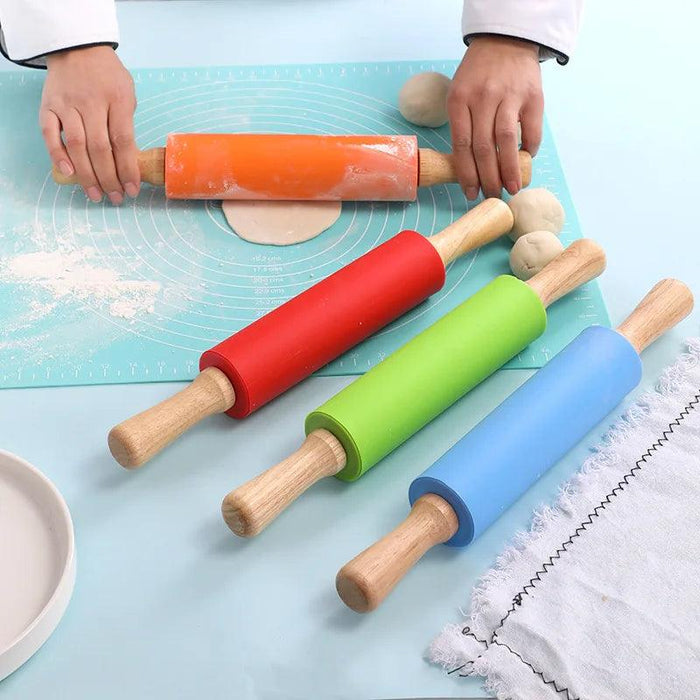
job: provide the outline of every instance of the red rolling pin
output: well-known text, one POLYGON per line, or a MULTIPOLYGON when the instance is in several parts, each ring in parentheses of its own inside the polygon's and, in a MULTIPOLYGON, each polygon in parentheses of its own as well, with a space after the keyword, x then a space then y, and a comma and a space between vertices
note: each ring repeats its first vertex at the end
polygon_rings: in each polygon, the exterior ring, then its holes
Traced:
POLYGON ((404 231, 260 318, 203 354, 200 360, 200 373, 189 386, 174 396, 114 427, 109 434, 108 443, 113 456, 123 467, 132 468, 142 465, 190 427, 209 415, 225 412, 236 419, 245 417, 418 304, 444 286, 446 266, 456 258, 509 232, 513 224, 513 215, 507 204, 497 199, 487 199, 436 235, 427 238, 414 231, 404 231))

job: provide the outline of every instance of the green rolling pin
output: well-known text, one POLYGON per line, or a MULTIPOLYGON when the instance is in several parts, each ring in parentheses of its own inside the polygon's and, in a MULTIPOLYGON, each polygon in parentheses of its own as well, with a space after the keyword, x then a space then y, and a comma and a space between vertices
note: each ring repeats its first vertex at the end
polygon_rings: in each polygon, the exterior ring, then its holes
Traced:
POLYGON ((289 505, 315 482, 326 476, 333 476, 346 481, 354 481, 542 334, 546 326, 546 307, 582 284, 598 276, 605 268, 605 253, 594 241, 583 239, 575 242, 526 283, 508 275, 498 277, 307 416, 305 427, 307 437, 299 450, 286 459, 228 494, 222 502, 222 516, 235 535, 249 537, 258 534, 289 505))

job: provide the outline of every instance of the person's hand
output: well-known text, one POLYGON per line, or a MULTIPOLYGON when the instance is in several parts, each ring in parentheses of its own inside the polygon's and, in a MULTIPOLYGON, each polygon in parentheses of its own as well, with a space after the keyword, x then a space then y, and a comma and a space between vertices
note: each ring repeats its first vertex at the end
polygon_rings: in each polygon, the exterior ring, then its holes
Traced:
POLYGON ((111 47, 104 46, 68 50, 47 56, 48 75, 45 82, 40 110, 40 124, 43 137, 53 164, 65 175, 76 175, 87 196, 97 203, 105 192, 113 205, 122 204, 124 193, 132 197, 138 196, 140 178, 134 134, 133 118, 136 102, 132 78, 111 47))
POLYGON ((541 140, 544 104, 539 63, 539 48, 535 44, 505 37, 478 37, 473 39, 454 77, 448 97, 448 110, 458 179, 468 199, 476 199, 480 187, 486 197, 499 197, 503 187, 512 195, 522 187, 518 158, 518 121, 522 131, 522 148, 535 156, 541 140))

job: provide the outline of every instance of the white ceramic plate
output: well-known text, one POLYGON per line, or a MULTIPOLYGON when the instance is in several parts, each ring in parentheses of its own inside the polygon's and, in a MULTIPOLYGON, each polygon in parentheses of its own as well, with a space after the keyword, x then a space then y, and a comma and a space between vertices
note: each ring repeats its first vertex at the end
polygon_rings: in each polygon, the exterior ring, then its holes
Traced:
POLYGON ((75 572, 74 531, 69 511, 64 500, 53 484, 40 472, 27 462, 9 453, 0 450, 0 680, 9 675, 31 657, 49 637, 64 614, 74 588, 75 572))

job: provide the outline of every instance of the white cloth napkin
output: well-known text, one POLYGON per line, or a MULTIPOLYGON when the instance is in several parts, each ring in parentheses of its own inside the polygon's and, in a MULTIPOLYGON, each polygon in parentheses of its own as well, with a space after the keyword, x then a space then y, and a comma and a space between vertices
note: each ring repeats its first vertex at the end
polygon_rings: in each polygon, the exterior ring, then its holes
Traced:
POLYGON ((689 342, 689 353, 664 373, 657 391, 644 396, 628 413, 573 479, 565 485, 557 503, 536 513, 530 532, 519 534, 473 591, 469 616, 463 623, 446 627, 430 648, 428 657, 455 675, 484 675, 486 690, 501 698, 526 699, 649 700, 700 698, 700 340, 689 342))

